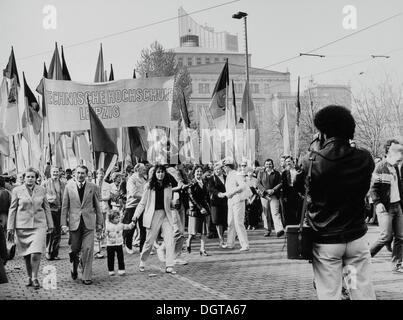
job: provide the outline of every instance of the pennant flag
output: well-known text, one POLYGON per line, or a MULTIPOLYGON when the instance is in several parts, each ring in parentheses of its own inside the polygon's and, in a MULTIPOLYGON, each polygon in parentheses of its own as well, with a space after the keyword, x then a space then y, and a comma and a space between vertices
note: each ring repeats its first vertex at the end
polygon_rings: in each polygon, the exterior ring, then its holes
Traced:
POLYGON ((64 80, 63 77, 63 72, 59 54, 57 43, 55 43, 55 48, 54 52, 50 65, 49 64, 48 77, 49 79, 60 80, 64 80))
POLYGON ((136 79, 136 71, 134 68, 133 73, 133 79, 136 79))
POLYGON ((15 76, 12 81, 10 90, 8 94, 7 105, 4 115, 3 129, 8 136, 13 135, 20 133, 20 124, 18 106, 18 85, 15 76))
POLYGON ((95 76, 94 81, 95 83, 102 82, 106 82, 105 74, 104 69, 104 64, 103 55, 102 44, 101 44, 97 63, 95 76))
POLYGON ((17 85, 20 86, 19 78, 16 63, 13 47, 11 49, 11 53, 9 57, 9 60, 6 67, 3 71, 3 75, 11 80, 11 79, 16 78, 17 85))
POLYGON ((190 128, 190 120, 187 107, 186 98, 183 91, 181 93, 180 106, 180 110, 182 118, 183 123, 185 127, 186 128, 190 128))
POLYGON ((63 46, 61 46, 61 50, 62 64, 62 74, 63 80, 71 81, 71 79, 67 66, 64 55, 64 51, 63 46))
POLYGON ((0 153, 5 154, 3 155, 9 156, 10 154, 10 149, 9 138, 3 128, 4 124, 4 118, 6 110, 8 103, 8 92, 7 81, 5 77, 4 76, 0 87, 0 153))
POLYGON ((24 113, 22 119, 22 127, 25 128, 31 123, 33 130, 36 135, 40 133, 42 125, 42 119, 39 113, 40 108, 38 103, 34 95, 28 85, 26 81, 24 71, 23 74, 24 88, 25 108, 24 113))
POLYGON ((241 114, 239 122, 242 123, 246 123, 247 130, 248 129, 253 129, 257 128, 257 123, 256 118, 253 101, 250 94, 248 84, 246 83, 245 85, 243 97, 241 105, 241 114), (247 123, 248 121, 249 119, 249 123, 247 123))
MULTIPOLYGON (((48 73, 45 62, 44 63, 43 77, 40 81, 40 82, 37 87, 36 89, 36 93, 37 92, 42 95, 44 94, 44 90, 43 79, 44 78, 48 78, 48 73)), ((42 110, 42 114, 44 111, 45 110, 42 110)), ((43 118, 45 116, 44 114, 43 118)))
POLYGON ((286 101, 286 103, 284 112, 283 125, 283 155, 289 156, 290 154, 291 156, 290 143, 290 139, 288 121, 288 105, 286 101))
POLYGON ((114 76, 113 67, 111 63, 110 67, 111 66, 109 77, 109 81, 114 81, 114 76))
POLYGON ((93 108, 91 107, 88 99, 89 114, 91 133, 91 138, 93 150, 95 154, 96 161, 98 160, 101 152, 105 152, 105 160, 104 167, 108 167, 114 158, 117 159, 118 150, 116 144, 111 138, 103 125, 101 121, 96 114, 93 108))
POLYGON ((298 163, 299 153, 299 132, 300 116, 301 112, 300 95, 300 77, 298 77, 297 99, 296 104, 297 111, 296 112, 296 123, 294 135, 294 153, 296 163, 298 163))
POLYGON ((226 91, 229 84, 229 80, 228 61, 226 61, 213 91, 212 98, 209 108, 211 114, 213 119, 216 119, 224 115, 225 115, 226 103, 226 91))

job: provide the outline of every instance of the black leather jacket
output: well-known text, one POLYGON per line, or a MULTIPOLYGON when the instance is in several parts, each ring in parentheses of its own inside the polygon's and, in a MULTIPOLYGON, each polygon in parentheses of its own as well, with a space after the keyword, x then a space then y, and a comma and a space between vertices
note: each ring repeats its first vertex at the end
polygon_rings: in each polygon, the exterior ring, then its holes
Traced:
MULTIPOLYGON (((367 231, 365 220, 365 197, 370 187, 371 177, 374 167, 374 162, 369 152, 365 150, 351 147, 346 139, 331 138, 325 141, 321 150, 312 153, 313 159, 311 181, 308 196, 308 209, 307 218, 309 225, 313 228, 314 241, 318 243, 346 243, 362 237, 367 231)), ((302 163, 303 172, 299 177, 299 187, 303 185, 304 176, 308 173, 309 165, 309 156, 302 163)))

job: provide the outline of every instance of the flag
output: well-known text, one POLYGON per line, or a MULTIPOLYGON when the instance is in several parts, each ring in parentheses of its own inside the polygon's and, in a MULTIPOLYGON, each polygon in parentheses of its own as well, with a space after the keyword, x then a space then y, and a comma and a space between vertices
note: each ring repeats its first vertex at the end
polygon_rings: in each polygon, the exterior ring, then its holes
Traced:
POLYGON ((17 85, 20 86, 19 78, 16 63, 13 47, 11 49, 11 53, 9 57, 9 60, 6 67, 3 71, 3 75, 11 80, 12 79, 15 77, 16 79, 17 85))
POLYGON ((40 133, 42 125, 42 119, 39 114, 40 108, 38 103, 34 95, 28 85, 26 81, 25 75, 23 71, 24 90, 25 108, 22 119, 22 127, 24 128, 31 124, 35 135, 37 135, 40 133))
POLYGON ((236 101, 234 87, 234 83, 232 79, 232 105, 229 105, 227 109, 226 120, 226 125, 225 148, 225 157, 228 158, 234 159, 235 162, 236 160, 235 149, 235 133, 237 120, 236 113, 236 101))
POLYGON ((93 150, 95 154, 96 164, 97 165, 101 152, 105 153, 105 162, 103 167, 108 167, 113 160, 113 158, 117 159, 118 150, 116 144, 111 138, 94 110, 90 105, 89 100, 88 101, 89 115, 90 123, 91 139, 93 150))
MULTIPOLYGON (((40 81, 40 82, 37 87, 36 89, 36 93, 37 92, 42 95, 44 94, 44 90, 43 79, 44 78, 48 78, 48 70, 47 72, 45 61, 44 64, 43 77, 40 81)), ((46 111, 42 110, 42 114, 43 113, 46 111)), ((45 115, 42 116, 45 117, 45 115)))
POLYGON ((299 133, 300 115, 301 111, 300 98, 300 77, 298 77, 298 85, 297 94, 296 109, 297 107, 296 114, 296 123, 294 135, 294 147, 295 159, 296 163, 298 163, 299 153, 299 133))
POLYGON ((20 124, 18 106, 18 85, 15 76, 12 81, 10 90, 8 94, 7 103, 7 107, 5 108, 4 117, 3 128, 5 132, 8 136, 13 135, 20 133, 20 124))
POLYGON ((10 155, 10 151, 9 138, 3 128, 5 112, 8 104, 8 91, 7 82, 6 78, 3 78, 0 88, 0 153, 4 154, 4 155, 8 156, 10 155))
POLYGON ((283 125, 283 155, 287 155, 287 156, 291 154, 290 145, 290 139, 288 121, 288 105, 286 101, 284 112, 283 125))
POLYGON ((63 80, 71 81, 71 79, 67 66, 64 55, 64 51, 63 46, 61 46, 61 50, 62 64, 62 74, 63 80))
POLYGON ((245 83, 245 85, 241 106, 241 113, 239 121, 241 123, 246 123, 246 128, 249 129, 253 129, 257 128, 257 123, 256 118, 253 101, 250 94, 249 89, 248 83, 245 83), (248 121, 249 119, 249 123, 247 123, 248 121))
POLYGON ((56 42, 55 47, 54 54, 53 54, 51 62, 49 66, 48 73, 48 79, 59 80, 64 80, 63 77, 63 72, 62 65, 60 59, 57 43, 56 42))
POLYGON ((137 70, 133 69, 133 79, 136 79, 136 71, 137 70))
POLYGON ((180 110, 183 123, 185 127, 186 128, 190 128, 190 120, 187 107, 186 98, 183 91, 181 93, 180 106, 180 110))
POLYGON ((228 61, 226 61, 213 91, 212 98, 209 108, 211 114, 213 119, 217 119, 225 114, 226 104, 226 91, 229 84, 229 80, 228 61))
POLYGON ((113 67, 111 63, 110 68, 111 66, 109 77, 109 81, 114 81, 114 76, 113 67))
POLYGON ((101 44, 97 63, 95 76, 94 81, 95 83, 102 82, 106 82, 105 74, 104 69, 103 52, 102 48, 102 44, 101 44))
POLYGON ((233 114, 235 118, 234 117, 235 125, 236 127, 237 120, 237 116, 236 103, 235 90, 234 86, 234 82, 232 79, 232 100, 233 110, 233 114))

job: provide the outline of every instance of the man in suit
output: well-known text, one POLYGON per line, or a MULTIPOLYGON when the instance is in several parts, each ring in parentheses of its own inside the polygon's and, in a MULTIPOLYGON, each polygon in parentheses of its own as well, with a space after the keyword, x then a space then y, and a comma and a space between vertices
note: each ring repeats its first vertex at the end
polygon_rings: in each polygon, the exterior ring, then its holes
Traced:
POLYGON ((77 269, 79 262, 82 268, 82 280, 84 284, 88 285, 92 284, 91 275, 92 277, 92 266, 94 246, 94 229, 96 228, 97 233, 101 231, 103 227, 103 218, 99 203, 99 193, 96 185, 85 180, 88 174, 88 170, 86 166, 81 165, 76 168, 76 179, 69 182, 66 186, 62 203, 62 227, 64 231, 70 230, 71 249, 70 256, 70 260, 73 264, 71 275, 74 281, 77 277, 77 269), (80 250, 82 254, 80 260, 80 250))
POLYGON ((65 183, 60 180, 59 171, 59 167, 53 166, 50 171, 51 173, 51 177, 43 182, 42 186, 46 189, 47 197, 49 203, 53 221, 54 223, 54 229, 51 234, 47 234, 46 245, 46 260, 60 260, 59 256, 58 258, 61 236, 61 212, 63 193, 64 195, 65 183))

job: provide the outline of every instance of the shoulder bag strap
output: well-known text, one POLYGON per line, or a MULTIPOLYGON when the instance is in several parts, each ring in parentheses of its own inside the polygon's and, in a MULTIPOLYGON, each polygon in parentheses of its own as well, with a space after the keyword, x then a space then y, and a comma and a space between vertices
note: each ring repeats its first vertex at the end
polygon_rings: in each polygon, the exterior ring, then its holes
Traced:
POLYGON ((300 224, 299 232, 301 233, 303 229, 303 225, 304 219, 306 215, 307 211, 307 203, 309 188, 311 183, 311 179, 312 169, 314 158, 314 154, 315 153, 311 152, 309 158, 309 162, 310 160, 309 166, 308 173, 305 180, 305 195, 302 208, 300 224))

